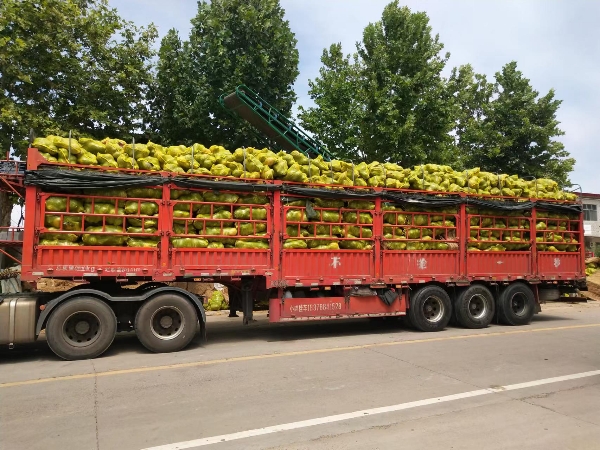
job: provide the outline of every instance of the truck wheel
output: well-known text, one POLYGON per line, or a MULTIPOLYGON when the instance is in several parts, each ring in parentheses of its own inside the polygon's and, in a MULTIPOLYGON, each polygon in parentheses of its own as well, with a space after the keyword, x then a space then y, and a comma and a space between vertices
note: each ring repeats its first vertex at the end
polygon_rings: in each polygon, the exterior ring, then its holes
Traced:
POLYGON ((197 329, 198 316, 194 307, 190 302, 182 296, 170 293, 165 293, 152 298, 144 303, 137 312, 135 320, 135 330, 139 340, 149 351, 160 353, 172 352, 181 350, 187 346, 193 338, 197 329))
POLYGON ((472 285, 458 293, 454 302, 454 314, 458 323, 465 328, 473 329, 486 328, 491 322, 495 313, 495 304, 493 295, 487 287, 480 285, 472 285))
POLYGON ((517 282, 508 286, 500 295, 498 301, 498 317, 501 323, 512 325, 525 325, 530 323, 535 311, 535 298, 531 289, 527 285, 517 282))
POLYGON ((447 326, 452 314, 452 308, 450 298, 446 291, 440 287, 436 286, 427 286, 417 291, 411 298, 408 314, 411 325, 420 331, 431 332, 439 331, 443 329, 447 326))
POLYGON ((560 292, 558 288, 540 288, 538 292, 539 294, 539 299, 541 302, 550 301, 555 301, 560 299, 560 292))
POLYGON ((116 317, 112 309, 104 302, 92 297, 77 297, 60 304, 51 314, 46 325, 46 338, 49 346, 56 355, 66 360, 92 359, 106 351, 113 341, 115 336, 117 325, 116 317))

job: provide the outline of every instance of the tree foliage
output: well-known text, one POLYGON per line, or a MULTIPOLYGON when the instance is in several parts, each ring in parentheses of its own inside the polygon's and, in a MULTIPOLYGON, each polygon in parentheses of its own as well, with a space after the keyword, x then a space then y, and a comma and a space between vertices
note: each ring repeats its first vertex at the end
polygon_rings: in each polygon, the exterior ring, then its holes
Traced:
POLYGON ((457 169, 476 167, 493 172, 515 173, 523 176, 550 177, 563 184, 568 184, 568 176, 575 162, 557 139, 562 135, 556 115, 561 102, 555 99, 553 90, 541 97, 513 62, 504 66, 492 82, 468 65, 454 68, 447 79, 441 75, 450 54, 441 55, 443 47, 437 35, 433 36, 426 13, 414 13, 394 1, 384 9, 381 21, 367 26, 353 56, 344 55, 340 43, 324 50, 319 76, 308 83, 314 107, 299 109, 302 126, 313 133, 337 156, 354 161, 367 160, 393 161, 406 166, 428 162, 450 164, 457 169))
POLYGON ((176 99, 176 104, 164 110, 162 122, 154 121, 152 127, 161 137, 164 133, 168 142, 224 144, 230 147, 258 145, 259 141, 250 125, 232 117, 219 104, 219 95, 231 93, 239 84, 245 84, 258 93, 282 113, 289 115, 296 97, 292 88, 298 74, 298 53, 295 39, 278 0, 213 0, 198 2, 198 13, 192 20, 192 28, 189 41, 183 44, 183 52, 174 51, 175 40, 171 35, 164 39, 159 62, 157 83, 159 90, 176 99), (183 60, 172 59, 173 63, 183 67, 179 73, 172 71, 167 60, 172 58, 175 53, 183 60))
POLYGON ((469 66, 452 73, 451 82, 456 83, 458 95, 457 140, 458 153, 463 159, 465 167, 480 167, 486 171, 510 173, 539 178, 551 178, 563 185, 569 184, 568 175, 572 171, 575 161, 564 148, 563 144, 555 139, 565 133, 560 129, 556 114, 562 101, 556 99, 553 89, 542 97, 531 85, 529 81, 517 68, 517 63, 513 61, 507 64, 495 75, 495 83, 488 83, 484 76, 475 74, 469 66))
POLYGON ((5 149, 12 145, 22 150, 31 127, 39 134, 72 130, 79 134, 102 138, 107 135, 127 137, 134 133, 142 124, 145 94, 152 77, 150 66, 153 53, 151 46, 156 34, 155 26, 139 27, 122 19, 115 9, 110 8, 107 0, 40 0, 35 2, 14 0, 3 0, 0 4, 0 145, 5 149))
POLYGON ((187 94, 190 90, 189 81, 186 76, 186 51, 178 33, 175 29, 170 29, 162 40, 158 56, 155 78, 149 90, 148 127, 147 131, 151 140, 168 145, 180 144, 189 126, 189 109, 186 112, 187 94))
MULTIPOLYGON (((152 77, 150 66, 153 53, 151 47, 157 33, 154 26, 138 27, 122 19, 115 9, 110 8, 107 0, 39 0, 35 1, 1 0, 0 5, 0 148, 3 152, 13 147, 18 155, 24 156, 30 127, 39 135, 64 133, 71 129, 75 134, 102 138, 108 135, 127 138, 138 131, 143 124, 145 94, 152 77)), ((7 225, 11 209, 0 217, 0 225, 7 225)), ((0 201, 5 204, 9 201, 5 195, 0 201)))
POLYGON ((452 160, 453 167, 459 170, 469 168, 473 162, 470 156, 478 151, 483 151, 485 138, 480 123, 484 119, 487 107, 493 95, 493 84, 488 82, 485 75, 475 73, 471 65, 465 65, 453 69, 447 83, 447 88, 452 100, 453 109, 454 127, 452 134, 455 140, 456 151, 452 160))
POLYGON ((360 159, 359 151, 362 142, 361 135, 361 123, 363 115, 361 100, 355 91, 358 84, 358 72, 354 62, 350 56, 344 56, 341 44, 332 44, 329 50, 324 50, 321 59, 323 66, 320 70, 320 76, 314 81, 309 81, 311 99, 315 101, 317 108, 311 108, 307 110, 300 106, 300 118, 304 127, 316 134, 327 147, 330 152, 336 156, 349 159, 360 159))
POLYGON ((449 134, 453 127, 452 104, 441 73, 450 54, 441 54, 443 46, 437 35, 433 37, 427 14, 413 13, 406 7, 400 7, 396 0, 384 8, 381 21, 370 24, 365 28, 362 41, 357 44, 357 52, 352 59, 343 55, 339 45, 332 46, 322 57, 323 67, 318 78, 310 83, 310 94, 317 107, 300 110, 302 125, 326 143, 335 154, 354 160, 391 160, 407 166, 424 162, 445 162, 449 161, 452 139, 449 134))

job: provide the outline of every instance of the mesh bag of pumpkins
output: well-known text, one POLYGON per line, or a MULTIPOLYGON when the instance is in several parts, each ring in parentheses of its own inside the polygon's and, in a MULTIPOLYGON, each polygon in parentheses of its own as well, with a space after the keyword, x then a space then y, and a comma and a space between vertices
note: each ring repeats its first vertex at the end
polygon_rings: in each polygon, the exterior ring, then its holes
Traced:
POLYGON ((393 163, 363 162, 356 164, 339 160, 326 161, 320 156, 312 159, 296 150, 289 153, 282 151, 276 153, 268 149, 240 148, 233 151, 217 145, 206 147, 202 144, 170 146, 163 146, 150 142, 143 144, 128 143, 122 140, 107 138, 100 140, 86 138, 72 139, 51 135, 37 138, 31 144, 40 151, 45 159, 51 162, 65 163, 116 168, 207 175, 223 178, 236 178, 269 180, 276 179, 290 182, 347 186, 380 187, 454 193, 464 192, 481 195, 562 200, 576 200, 576 194, 561 191, 555 181, 548 179, 524 180, 516 175, 494 174, 475 168, 460 172, 444 165, 428 164, 406 168, 393 163))
POLYGON ((126 190, 110 189, 88 192, 89 196, 79 198, 72 196, 49 196, 45 202, 44 224, 47 231, 40 234, 39 246, 122 246, 156 248, 161 240, 157 234, 159 206, 156 200, 162 196, 161 190, 146 188, 132 188, 126 190))

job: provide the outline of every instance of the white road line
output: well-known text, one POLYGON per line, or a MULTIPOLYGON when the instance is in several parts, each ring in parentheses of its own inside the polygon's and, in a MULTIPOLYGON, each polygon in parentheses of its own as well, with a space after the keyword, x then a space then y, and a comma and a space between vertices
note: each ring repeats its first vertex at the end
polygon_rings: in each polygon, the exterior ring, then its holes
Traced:
POLYGON ((182 450, 253 437, 342 421, 363 417, 409 409, 458 400, 502 392, 522 389, 560 382, 590 377, 600 375, 600 370, 568 375, 497 387, 477 390, 456 394, 387 406, 328 416, 272 426, 228 434, 146 448, 145 450, 182 450))

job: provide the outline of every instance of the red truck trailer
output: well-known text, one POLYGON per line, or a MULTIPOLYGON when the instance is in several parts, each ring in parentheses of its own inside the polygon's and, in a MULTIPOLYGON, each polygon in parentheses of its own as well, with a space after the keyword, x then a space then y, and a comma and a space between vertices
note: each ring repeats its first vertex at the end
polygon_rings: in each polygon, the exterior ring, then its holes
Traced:
POLYGON ((420 331, 440 331, 451 321, 466 328, 483 328, 494 320, 511 326, 528 324, 543 302, 585 288, 582 208, 578 202, 523 199, 391 189, 309 185, 266 180, 222 179, 206 176, 47 163, 35 149, 29 149, 26 173, 5 173, 4 182, 25 197, 25 225, 22 236, 21 279, 30 282, 50 278, 87 282, 65 292, 46 294, 34 292, 0 297, 0 344, 13 345, 35 341, 44 329, 49 348, 64 359, 94 358, 108 349, 117 331, 133 331, 150 351, 165 352, 182 350, 198 332, 206 334, 203 299, 168 283, 178 281, 219 282, 239 297, 244 323, 250 321, 256 296, 268 296, 270 322, 397 316, 408 316, 409 323, 420 331), (141 282, 134 290, 126 286, 141 282))

